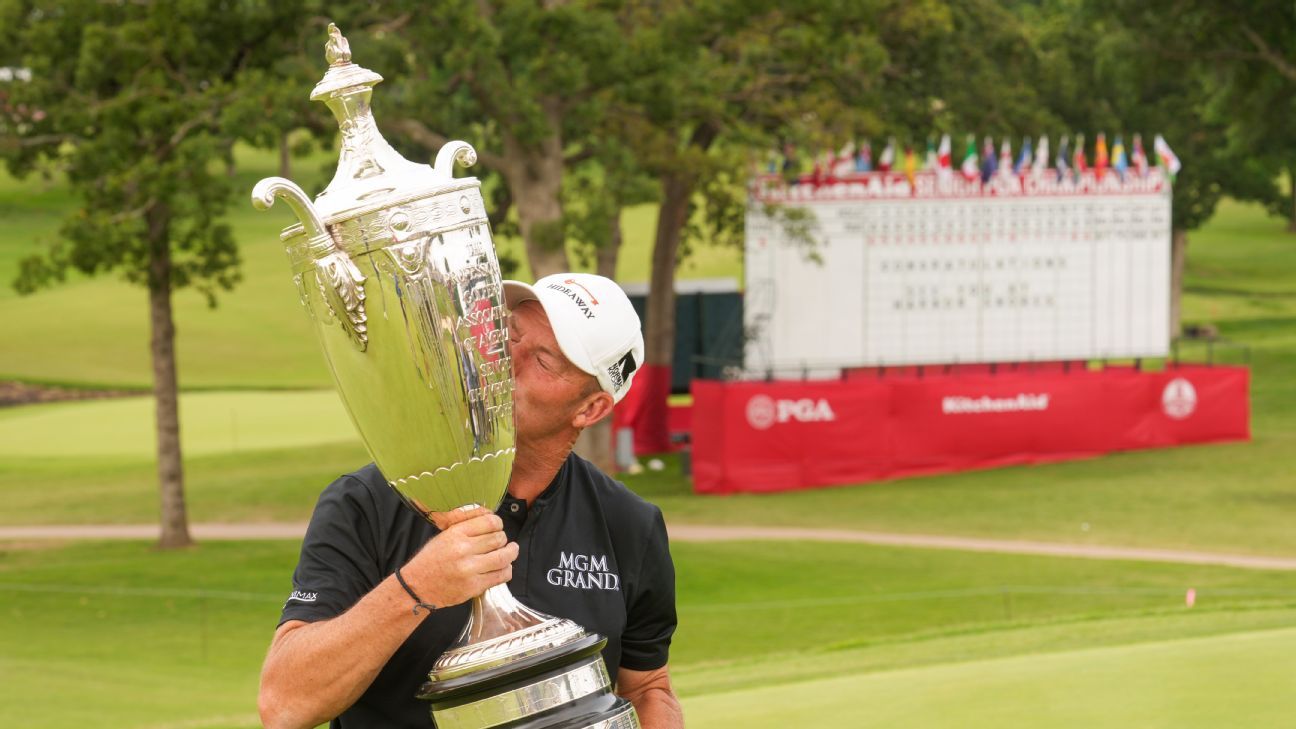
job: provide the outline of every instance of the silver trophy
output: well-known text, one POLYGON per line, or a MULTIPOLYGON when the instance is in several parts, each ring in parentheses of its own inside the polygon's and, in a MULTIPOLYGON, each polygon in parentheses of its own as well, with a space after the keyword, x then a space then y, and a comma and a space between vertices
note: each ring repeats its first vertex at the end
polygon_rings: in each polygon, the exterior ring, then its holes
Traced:
MULTIPOLYGON (((302 304, 310 314, 341 398, 375 463, 407 505, 423 515, 479 505, 496 508, 505 493, 515 454, 511 367, 501 275, 477 178, 454 179, 451 166, 475 164, 477 154, 468 143, 453 140, 440 150, 433 166, 408 162, 378 132, 370 107, 371 90, 383 77, 350 62, 349 44, 333 24, 325 50, 329 68, 310 96, 333 111, 343 139, 335 178, 313 201, 294 183, 278 176, 261 180, 251 193, 254 206, 265 210, 281 197, 301 221, 281 233, 302 304)), ((476 729, 507 724, 511 727, 639 727, 632 705, 614 694, 600 652, 606 640, 572 622, 527 609, 501 584, 472 601, 470 619, 457 640, 435 663, 419 697, 430 701, 432 715, 440 729, 476 729)))

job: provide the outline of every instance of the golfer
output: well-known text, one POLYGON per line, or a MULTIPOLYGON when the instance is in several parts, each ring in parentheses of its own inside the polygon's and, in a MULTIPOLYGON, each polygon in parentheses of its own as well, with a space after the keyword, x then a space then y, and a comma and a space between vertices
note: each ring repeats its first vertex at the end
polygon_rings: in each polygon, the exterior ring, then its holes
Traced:
POLYGON ((495 585, 507 583, 513 595, 529 607, 573 621, 609 639, 602 653, 617 693, 632 702, 645 729, 682 727, 682 713, 668 676, 668 650, 676 624, 673 566, 661 511, 571 452, 579 432, 606 417, 628 389, 644 354, 639 319, 621 287, 603 276, 569 273, 545 277, 534 284, 504 282, 515 387, 516 458, 505 498, 495 514, 484 509, 433 514, 435 526, 406 506, 373 464, 338 479, 323 491, 310 521, 288 598, 263 667, 258 704, 262 721, 270 729, 313 727, 328 721, 332 727, 432 727, 429 703, 414 698, 434 662, 458 635, 469 617, 467 601, 495 585))

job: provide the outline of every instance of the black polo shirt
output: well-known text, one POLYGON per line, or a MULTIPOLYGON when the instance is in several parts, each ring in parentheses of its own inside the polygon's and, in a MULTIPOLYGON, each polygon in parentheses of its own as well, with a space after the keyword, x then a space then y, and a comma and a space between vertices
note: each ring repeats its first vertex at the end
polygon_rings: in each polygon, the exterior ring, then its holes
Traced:
MULTIPOLYGON (((615 683, 618 667, 646 671, 666 666, 670 641, 676 625, 673 565, 661 511, 572 453, 549 486, 528 509, 525 501, 507 496, 496 513, 503 519, 506 533, 520 548, 509 587, 515 597, 531 608, 573 621, 609 639, 602 656, 615 683)), ((374 464, 335 480, 320 496, 303 542, 300 559, 293 576, 293 590, 279 620, 323 621, 341 614, 412 557, 438 530, 401 501, 374 464)), ((468 617, 468 604, 440 608, 427 617, 387 663, 362 698, 331 723, 331 727, 432 727, 428 703, 413 698, 437 657, 457 638, 468 617)))

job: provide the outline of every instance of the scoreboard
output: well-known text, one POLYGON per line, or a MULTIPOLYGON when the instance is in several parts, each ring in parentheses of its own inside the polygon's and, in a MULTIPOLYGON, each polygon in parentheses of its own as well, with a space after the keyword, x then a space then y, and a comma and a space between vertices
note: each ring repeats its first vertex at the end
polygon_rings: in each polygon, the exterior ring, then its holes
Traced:
POLYGON ((745 265, 745 368, 751 375, 792 369, 827 375, 848 366, 970 363, 1164 356, 1169 348, 1170 251, 1170 186, 1155 167, 1144 176, 1108 174, 1059 178, 1053 170, 1030 171, 1024 176, 1002 174, 985 183, 926 171, 909 178, 899 174, 876 173, 819 184, 786 185, 779 179, 762 179, 752 187, 746 220, 745 265), (803 210, 809 238, 790 234, 779 208, 803 210))

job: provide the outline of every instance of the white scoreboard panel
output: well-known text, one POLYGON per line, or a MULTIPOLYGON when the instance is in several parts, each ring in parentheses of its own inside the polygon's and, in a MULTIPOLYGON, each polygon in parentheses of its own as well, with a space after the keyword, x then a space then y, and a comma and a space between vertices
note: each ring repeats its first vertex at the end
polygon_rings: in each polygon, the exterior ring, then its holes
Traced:
POLYGON ((1169 348, 1170 188, 1153 169, 1146 178, 1118 179, 1115 174, 1058 185, 1052 170, 1030 178, 998 178, 986 186, 920 175, 914 187, 899 175, 873 175, 822 186, 769 184, 754 191, 746 219, 746 369, 752 373, 792 369, 827 374, 842 366, 998 362, 1164 356, 1169 348), (814 249, 791 241, 781 224, 767 216, 767 203, 803 208, 811 214, 814 249))

